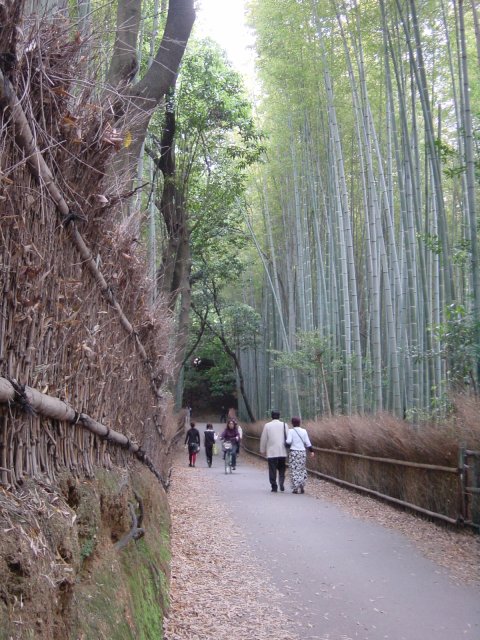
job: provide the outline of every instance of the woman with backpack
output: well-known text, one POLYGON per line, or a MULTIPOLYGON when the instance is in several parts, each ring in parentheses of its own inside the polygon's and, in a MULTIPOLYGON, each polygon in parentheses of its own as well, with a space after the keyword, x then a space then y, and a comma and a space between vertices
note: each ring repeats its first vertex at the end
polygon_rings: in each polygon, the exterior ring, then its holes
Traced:
POLYGON ((188 447, 189 463, 189 467, 195 467, 196 458, 197 454, 200 449, 200 435, 199 431, 195 428, 195 422, 191 421, 190 424, 190 428, 187 432, 185 440, 185 446, 188 447))

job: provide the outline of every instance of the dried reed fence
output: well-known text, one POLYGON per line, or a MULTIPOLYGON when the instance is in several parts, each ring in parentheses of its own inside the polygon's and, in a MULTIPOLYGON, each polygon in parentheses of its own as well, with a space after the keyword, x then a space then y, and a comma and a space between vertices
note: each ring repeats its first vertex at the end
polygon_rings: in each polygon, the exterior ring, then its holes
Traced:
POLYGON ((0 217, 0 372, 6 404, 0 405, 0 477, 3 484, 16 485, 24 475, 53 477, 62 466, 76 473, 92 475, 95 465, 126 464, 136 446, 162 478, 166 474, 168 450, 178 429, 171 415, 169 396, 164 389, 173 365, 169 339, 172 329, 167 306, 161 299, 152 306, 144 252, 139 239, 139 211, 120 223, 119 205, 130 194, 118 194, 105 179, 114 154, 122 143, 122 132, 115 131, 111 115, 95 98, 95 84, 89 81, 80 39, 74 38, 62 20, 43 24, 23 22, 18 30, 22 2, 9 1, 0 6, 0 217), (32 400, 40 393, 68 404, 67 416, 44 415, 32 400), (123 434, 128 444, 116 448, 113 433, 123 434), (111 435, 90 429, 98 424, 111 435))

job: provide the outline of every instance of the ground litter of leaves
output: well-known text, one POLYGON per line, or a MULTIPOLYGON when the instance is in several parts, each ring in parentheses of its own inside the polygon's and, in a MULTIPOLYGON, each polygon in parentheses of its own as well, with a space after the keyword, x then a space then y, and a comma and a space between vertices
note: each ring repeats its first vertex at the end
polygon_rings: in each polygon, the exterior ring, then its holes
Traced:
POLYGON ((199 467, 193 469, 186 467, 183 460, 175 464, 172 475, 172 483, 169 495, 172 521, 171 540, 172 552, 171 567, 170 610, 164 626, 165 640, 209 640, 238 639, 265 640, 272 637, 281 640, 297 640, 298 636, 286 630, 290 624, 280 608, 283 596, 260 570, 255 559, 250 552, 242 533, 234 524, 228 509, 215 492, 215 483, 208 476, 208 469, 199 467))
MULTIPOLYGON (((208 468, 187 468, 183 456, 174 466, 169 497, 172 515, 172 545, 170 611, 165 623, 165 640, 208 640, 239 639, 264 640, 274 637, 280 640, 299 640, 293 630, 292 620, 281 610, 284 596, 260 570, 258 561, 252 556, 242 532, 234 525, 228 508, 216 492, 215 483, 208 475, 208 468)), ((458 583, 465 584, 480 582, 480 536, 439 525, 374 499, 315 478, 308 478, 308 493, 320 499, 331 501, 354 517, 372 519, 379 524, 399 531, 415 544, 425 556, 447 569, 453 579, 458 583)), ((265 462, 247 454, 243 458, 244 463, 265 466, 265 462)))

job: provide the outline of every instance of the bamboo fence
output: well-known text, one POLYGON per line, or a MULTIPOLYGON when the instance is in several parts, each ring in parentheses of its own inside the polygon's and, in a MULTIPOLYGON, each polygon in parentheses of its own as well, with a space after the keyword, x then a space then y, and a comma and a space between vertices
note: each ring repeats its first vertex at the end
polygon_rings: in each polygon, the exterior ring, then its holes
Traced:
MULTIPOLYGON (((460 460, 458 467, 452 467, 364 455, 341 450, 313 447, 316 454, 314 458, 307 458, 307 468, 310 473, 348 488, 358 490, 440 520, 454 524, 467 524, 476 528, 480 528, 477 514, 470 509, 465 509, 464 498, 473 488, 465 486, 464 467, 460 460)), ((243 430, 243 447, 249 452, 259 456, 260 437, 243 430)))

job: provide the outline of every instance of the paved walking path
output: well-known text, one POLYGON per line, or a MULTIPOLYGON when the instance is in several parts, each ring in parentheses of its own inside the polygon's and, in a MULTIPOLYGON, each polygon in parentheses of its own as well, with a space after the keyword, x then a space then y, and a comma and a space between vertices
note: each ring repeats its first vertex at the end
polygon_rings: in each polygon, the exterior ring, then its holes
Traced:
MULTIPOLYGON (((246 454, 241 454, 233 475, 225 475, 221 456, 216 456, 210 473, 220 496, 231 507, 235 524, 245 535, 252 552, 278 589, 286 595, 282 608, 293 621, 293 625, 300 638, 331 640, 480 640, 480 586, 463 586, 455 584, 444 569, 422 556, 415 546, 399 533, 368 521, 352 517, 333 503, 307 495, 292 495, 287 483, 285 493, 270 493, 267 467, 249 463, 246 454)), ((207 467, 203 447, 196 467, 207 467)), ((218 433, 222 425, 214 425, 218 433)), ((236 568, 241 571, 241 561, 236 568)))

